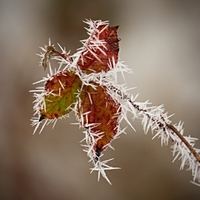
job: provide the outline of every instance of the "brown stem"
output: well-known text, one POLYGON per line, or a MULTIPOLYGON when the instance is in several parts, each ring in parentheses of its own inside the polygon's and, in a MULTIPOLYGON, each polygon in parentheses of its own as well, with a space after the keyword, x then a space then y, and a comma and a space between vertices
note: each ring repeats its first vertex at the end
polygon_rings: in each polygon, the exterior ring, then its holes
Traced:
POLYGON ((68 57, 68 55, 66 54, 64 54, 56 50, 54 46, 46 46, 45 49, 46 47, 46 52, 44 54, 44 58, 42 60, 42 65, 44 68, 45 71, 47 67, 47 61, 53 56, 60 56, 66 60, 68 57))
MULTIPOLYGON (((184 137, 172 124, 167 124, 166 122, 167 127, 177 135, 180 139, 186 146, 189 150, 194 156, 199 163, 200 161, 200 156, 194 149, 190 144, 184 137)), ((146 110, 139 108, 140 107, 132 102, 132 100, 127 95, 122 93, 119 89, 113 86, 108 87, 115 92, 117 94, 123 99, 125 99, 129 101, 133 106, 135 108, 139 111, 145 112, 149 119, 151 118, 150 117, 146 112, 146 110)), ((164 125, 159 123, 160 126, 162 126, 164 125)), ((151 119, 151 120, 156 121, 152 119, 151 119)))
POLYGON ((181 140, 187 147, 194 156, 199 163, 200 161, 200 156, 194 149, 190 144, 183 136, 172 124, 167 124, 167 127, 173 131, 181 140))

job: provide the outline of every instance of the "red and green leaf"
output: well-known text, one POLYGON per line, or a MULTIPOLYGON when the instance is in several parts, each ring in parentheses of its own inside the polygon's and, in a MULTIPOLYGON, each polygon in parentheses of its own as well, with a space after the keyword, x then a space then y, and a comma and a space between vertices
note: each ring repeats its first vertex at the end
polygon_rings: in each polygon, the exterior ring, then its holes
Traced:
POLYGON ((58 73, 54 75, 49 79, 45 85, 45 90, 47 93, 44 98, 44 104, 45 106, 40 110, 41 118, 45 118, 52 119, 60 117, 70 112, 74 104, 77 100, 77 94, 81 87, 82 82, 81 81, 77 75, 73 72, 65 71, 58 73))

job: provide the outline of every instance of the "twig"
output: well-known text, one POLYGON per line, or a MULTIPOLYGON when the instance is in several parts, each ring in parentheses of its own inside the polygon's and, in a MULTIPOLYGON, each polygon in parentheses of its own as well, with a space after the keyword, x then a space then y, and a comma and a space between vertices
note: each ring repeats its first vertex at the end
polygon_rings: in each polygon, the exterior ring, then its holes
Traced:
POLYGON ((167 124, 167 127, 175 133, 180 139, 187 147, 194 156, 199 163, 200 161, 200 156, 189 143, 177 129, 171 124, 167 124))
POLYGON ((197 161, 200 162, 200 156, 191 145, 184 137, 174 126, 174 125, 167 123, 163 117, 161 116, 162 121, 158 121, 157 119, 151 117, 148 113, 147 109, 142 108, 130 99, 132 98, 128 96, 129 95, 123 93, 121 90, 116 87, 112 85, 110 85, 109 88, 110 89, 121 98, 121 99, 126 100, 138 111, 141 112, 147 116, 149 120, 151 120, 159 126, 159 128, 161 128, 165 129, 165 127, 169 128, 172 132, 176 134, 179 138, 185 145, 194 156, 197 161))

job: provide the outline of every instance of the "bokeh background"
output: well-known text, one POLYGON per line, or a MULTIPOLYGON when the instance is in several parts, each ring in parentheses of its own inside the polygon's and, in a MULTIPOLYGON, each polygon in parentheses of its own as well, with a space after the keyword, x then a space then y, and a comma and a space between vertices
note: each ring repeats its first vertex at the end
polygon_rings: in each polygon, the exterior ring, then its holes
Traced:
MULTIPOLYGON (((119 33, 120 41, 120 58, 136 73, 126 76, 126 80, 129 87, 138 87, 131 93, 135 94, 139 93, 138 101, 144 101, 148 99, 155 105, 163 104, 170 114, 175 113, 172 119, 175 124, 180 120, 185 122, 185 134, 200 138, 199 124, 200 120, 200 32, 200 1, 172 0, 155 0, 145 1, 125 0, 121 1, 109 0, 94 1, 90 0, 36 0, 32 1, 26 0, 0 0, 0 90, 1 94, 0 99, 0 199, 5 200, 40 200, 47 199, 70 200, 85 199, 89 200, 112 199, 119 200, 124 199, 151 200, 158 199, 183 200, 187 199, 196 200, 200 198, 200 188, 191 184, 191 173, 184 170, 179 172, 180 161, 173 163, 170 146, 160 148, 160 139, 151 140, 152 136, 150 132, 145 136, 139 122, 134 120, 133 125, 137 129, 137 133, 127 127, 127 134, 112 143, 116 151, 109 149, 105 152, 105 158, 115 158, 110 164, 121 167, 121 170, 110 171, 107 174, 112 183, 112 187, 103 179, 97 182, 97 173, 90 174, 89 168, 92 167, 79 142, 83 137, 82 130, 71 124, 75 119, 72 112, 69 119, 59 121, 53 131, 50 126, 45 128, 41 135, 37 133, 32 135, 33 129, 30 125, 30 119, 32 115, 32 94, 28 92, 35 87, 31 84, 47 74, 42 68, 38 66, 39 58, 35 54, 40 52, 39 46, 47 44, 50 37, 55 44, 58 42, 73 53, 81 45, 79 40, 87 37, 82 20, 86 18, 95 19, 109 20, 112 25, 120 25, 119 33)), ((200 142, 197 142, 196 146, 200 148, 200 142)), ((128 126, 124 122, 123 126, 128 126)))

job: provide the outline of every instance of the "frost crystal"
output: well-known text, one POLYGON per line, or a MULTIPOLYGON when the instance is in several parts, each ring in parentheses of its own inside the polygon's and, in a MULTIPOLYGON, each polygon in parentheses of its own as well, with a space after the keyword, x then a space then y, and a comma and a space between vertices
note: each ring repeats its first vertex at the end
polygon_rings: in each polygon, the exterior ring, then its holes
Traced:
POLYGON ((121 121, 124 120, 135 130, 128 118, 126 113, 130 112, 133 119, 140 119, 145 133, 150 130, 155 134, 153 138, 157 137, 161 139, 161 145, 166 145, 171 144, 174 161, 177 159, 181 160, 181 164, 180 169, 187 165, 193 176, 193 181, 200 180, 200 162, 199 149, 194 148, 196 138, 188 137, 183 136, 183 124, 172 125, 168 114, 164 112, 163 106, 152 106, 148 101, 144 102, 136 102, 137 96, 130 95, 125 85, 118 85, 117 80, 118 72, 124 76, 124 73, 132 73, 132 71, 118 59, 119 44, 119 39, 117 35, 118 26, 110 27, 108 21, 99 20, 95 21, 89 20, 84 21, 90 27, 86 28, 89 38, 81 41, 83 46, 78 49, 76 53, 72 55, 59 45, 61 51, 57 50, 50 40, 48 45, 41 48, 43 52, 38 55, 42 58, 40 64, 44 69, 49 68, 49 74, 45 78, 33 84, 44 84, 31 91, 35 97, 33 109, 35 114, 32 120, 32 126, 35 126, 34 134, 41 124, 40 133, 47 124, 52 123, 54 127, 58 119, 67 117, 69 112, 74 111, 80 127, 84 128, 85 138, 80 142, 85 142, 84 147, 86 152, 94 166, 90 172, 98 171, 98 181, 101 175, 111 184, 105 172, 106 170, 119 169, 115 167, 110 167, 107 163, 112 159, 101 161, 102 154, 108 147, 112 148, 111 142, 119 137, 126 130, 120 128, 121 121), (53 71, 50 64, 50 59, 58 60, 59 65, 57 70, 53 71))

